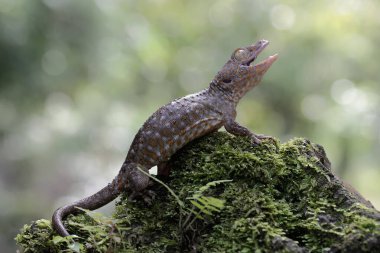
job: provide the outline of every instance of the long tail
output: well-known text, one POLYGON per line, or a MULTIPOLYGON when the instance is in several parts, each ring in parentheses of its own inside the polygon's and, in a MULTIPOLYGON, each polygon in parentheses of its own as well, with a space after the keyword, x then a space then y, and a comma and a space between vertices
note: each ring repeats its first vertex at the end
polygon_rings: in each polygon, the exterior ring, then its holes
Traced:
POLYGON ((122 188, 119 179, 120 173, 111 183, 94 194, 90 196, 77 201, 71 204, 62 207, 57 209, 54 213, 52 219, 52 225, 54 229, 58 232, 58 234, 64 237, 70 235, 64 226, 62 221, 67 215, 72 214, 80 213, 81 211, 78 207, 85 209, 94 210, 103 206, 115 199, 119 195, 122 188))

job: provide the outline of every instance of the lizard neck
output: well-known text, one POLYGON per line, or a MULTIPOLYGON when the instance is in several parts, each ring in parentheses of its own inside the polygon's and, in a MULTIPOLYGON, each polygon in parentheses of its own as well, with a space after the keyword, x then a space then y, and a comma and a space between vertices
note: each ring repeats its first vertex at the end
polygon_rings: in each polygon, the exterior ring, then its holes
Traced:
POLYGON ((212 96, 221 100, 224 100, 226 103, 234 105, 233 106, 235 108, 240 99, 240 97, 234 95, 231 91, 223 89, 224 88, 219 85, 216 84, 218 83, 214 80, 212 80, 208 89, 209 94, 212 96))

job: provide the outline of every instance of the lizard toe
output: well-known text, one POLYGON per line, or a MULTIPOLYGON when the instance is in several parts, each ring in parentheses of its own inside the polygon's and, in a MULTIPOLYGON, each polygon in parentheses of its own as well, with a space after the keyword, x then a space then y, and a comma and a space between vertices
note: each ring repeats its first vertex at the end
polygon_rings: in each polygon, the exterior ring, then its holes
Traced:
POLYGON ((251 142, 252 146, 256 146, 260 144, 261 142, 261 141, 256 135, 252 135, 251 138, 251 142))
POLYGON ((145 203, 148 203, 146 204, 151 205, 153 201, 154 201, 156 197, 156 193, 154 191, 150 190, 146 190, 142 193, 142 197, 145 203))

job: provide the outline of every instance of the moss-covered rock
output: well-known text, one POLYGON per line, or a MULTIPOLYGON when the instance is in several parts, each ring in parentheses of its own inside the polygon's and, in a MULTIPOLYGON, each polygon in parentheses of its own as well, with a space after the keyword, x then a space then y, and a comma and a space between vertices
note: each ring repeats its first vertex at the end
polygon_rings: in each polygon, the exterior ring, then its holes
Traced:
POLYGON ((284 144, 269 139, 258 146, 252 146, 248 139, 235 137, 219 132, 207 136, 191 143, 176 154, 169 163, 172 169, 170 177, 164 180, 173 192, 169 192, 162 184, 156 183, 150 188, 157 194, 150 206, 143 201, 130 202, 123 196, 117 205, 114 217, 110 218, 91 212, 86 215, 72 216, 65 222, 70 232, 78 236, 74 245, 70 239, 59 237, 52 231, 49 221, 41 220, 25 226, 16 238, 17 242, 25 252, 57 252, 64 250, 80 252, 380 252, 380 213, 375 209, 357 193, 347 188, 331 171, 329 162, 322 147, 303 139, 294 139, 284 144))

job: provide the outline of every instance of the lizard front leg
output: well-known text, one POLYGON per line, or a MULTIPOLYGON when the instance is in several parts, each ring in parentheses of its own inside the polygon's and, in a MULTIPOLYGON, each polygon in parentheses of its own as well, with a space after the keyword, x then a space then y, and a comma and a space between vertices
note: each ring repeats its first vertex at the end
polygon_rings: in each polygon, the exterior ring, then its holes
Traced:
POLYGON ((273 137, 257 134, 256 134, 250 131, 250 130, 236 122, 235 120, 231 119, 232 120, 227 120, 224 125, 226 131, 236 136, 246 136, 250 137, 251 141, 253 145, 257 145, 260 144, 262 139, 266 139, 271 138, 273 137))

